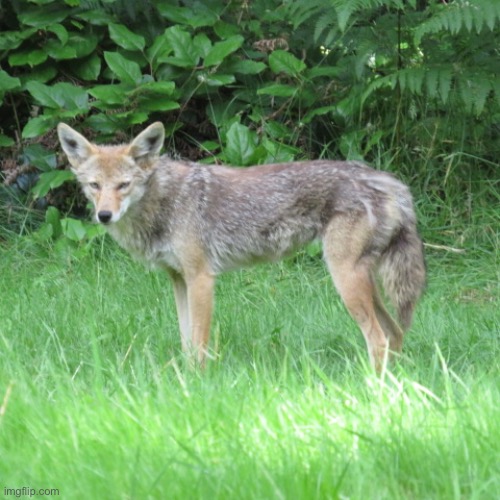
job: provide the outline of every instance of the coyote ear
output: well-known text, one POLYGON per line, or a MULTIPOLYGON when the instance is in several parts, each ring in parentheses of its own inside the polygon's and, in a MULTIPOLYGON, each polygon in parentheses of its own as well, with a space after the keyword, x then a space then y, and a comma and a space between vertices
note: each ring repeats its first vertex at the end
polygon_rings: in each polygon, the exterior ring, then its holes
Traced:
POLYGON ((161 122, 155 122, 138 135, 131 143, 129 147, 129 154, 142 166, 149 166, 158 156, 163 145, 165 134, 164 127, 161 122))
POLYGON ((59 123, 57 129, 60 142, 63 150, 66 154, 71 165, 76 168, 88 159, 91 155, 95 153, 95 147, 84 137, 69 126, 63 123, 59 123))

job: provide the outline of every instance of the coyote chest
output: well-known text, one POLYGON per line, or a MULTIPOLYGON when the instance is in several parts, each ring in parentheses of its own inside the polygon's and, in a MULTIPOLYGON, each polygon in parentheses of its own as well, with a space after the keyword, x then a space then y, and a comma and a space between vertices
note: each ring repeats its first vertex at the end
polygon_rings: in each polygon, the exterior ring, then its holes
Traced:
POLYGON ((176 252, 173 244, 166 234, 162 234, 162 238, 159 240, 151 236, 151 232, 145 226, 143 221, 137 221, 131 220, 125 217, 123 221, 116 224, 110 225, 107 229, 108 233, 116 240, 118 244, 133 256, 147 265, 155 267, 166 267, 177 271, 181 271, 181 264, 176 252))

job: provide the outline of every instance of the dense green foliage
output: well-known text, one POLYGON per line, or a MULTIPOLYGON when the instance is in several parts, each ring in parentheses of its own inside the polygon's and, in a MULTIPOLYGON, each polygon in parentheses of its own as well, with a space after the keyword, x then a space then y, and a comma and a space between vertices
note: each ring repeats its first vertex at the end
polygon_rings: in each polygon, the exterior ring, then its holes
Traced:
MULTIPOLYGON (((54 128, 59 121, 67 121, 97 140, 124 139, 152 120, 161 120, 168 127, 168 150, 192 158, 241 165, 321 156, 362 158, 385 168, 400 170, 424 190, 432 189, 439 198, 450 189, 464 194, 477 191, 476 181, 491 178, 500 150, 500 4, 494 0, 456 0, 451 2, 384 0, 303 0, 205 1, 149 0, 141 3, 130 0, 13 0, 1 2, 0 33, 0 72, 2 169, 8 185, 16 184, 17 192, 30 190, 35 178, 26 178, 26 172, 43 173, 33 193, 40 198, 67 181, 71 174, 60 170, 54 128)), ((49 203, 71 209, 67 190, 62 197, 51 194, 49 203)))

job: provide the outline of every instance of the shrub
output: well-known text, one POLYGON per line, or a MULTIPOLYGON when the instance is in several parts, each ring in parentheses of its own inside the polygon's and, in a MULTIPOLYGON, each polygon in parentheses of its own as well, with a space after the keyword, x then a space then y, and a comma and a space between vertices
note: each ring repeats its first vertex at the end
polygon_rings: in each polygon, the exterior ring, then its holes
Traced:
POLYGON ((500 83, 498 65, 500 6, 495 0, 440 2, 388 0, 302 0, 206 1, 146 0, 33 0, 29 3, 16 0, 4 4, 0 25, 0 71, 2 171, 7 184, 13 185, 22 199, 27 190, 66 211, 83 207, 74 201, 74 190, 66 181, 71 178, 54 152, 58 150, 54 127, 60 121, 68 122, 96 141, 124 140, 155 119, 166 123, 169 151, 194 160, 242 165, 320 156, 356 158, 404 170, 404 175, 417 177, 420 185, 442 190, 445 181, 462 191, 473 167, 490 176, 498 154, 500 83), (52 191, 64 184, 65 190, 52 191))

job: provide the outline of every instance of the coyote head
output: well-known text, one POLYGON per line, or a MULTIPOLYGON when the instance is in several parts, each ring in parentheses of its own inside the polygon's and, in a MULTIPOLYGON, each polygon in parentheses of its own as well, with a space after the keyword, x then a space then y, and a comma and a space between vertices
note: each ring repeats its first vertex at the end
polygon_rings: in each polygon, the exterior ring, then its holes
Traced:
POLYGON ((146 189, 146 184, 152 172, 164 140, 164 127, 159 121, 151 125, 141 133, 128 145, 110 146, 102 146, 93 144, 80 134, 64 123, 58 124, 58 134, 61 145, 68 158, 71 168, 80 183, 87 198, 94 204, 96 220, 102 224, 116 223, 124 215, 129 207, 143 197, 146 189))

